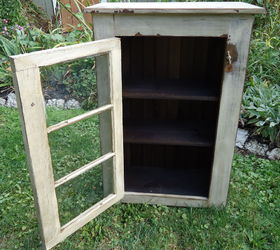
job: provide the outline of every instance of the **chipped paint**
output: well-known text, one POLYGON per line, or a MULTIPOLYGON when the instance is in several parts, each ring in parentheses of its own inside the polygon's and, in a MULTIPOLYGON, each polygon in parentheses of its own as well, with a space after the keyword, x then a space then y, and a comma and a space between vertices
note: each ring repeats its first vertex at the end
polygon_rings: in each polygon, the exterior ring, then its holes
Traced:
POLYGON ((134 10, 124 9, 120 11, 118 12, 120 13, 134 13, 134 10))

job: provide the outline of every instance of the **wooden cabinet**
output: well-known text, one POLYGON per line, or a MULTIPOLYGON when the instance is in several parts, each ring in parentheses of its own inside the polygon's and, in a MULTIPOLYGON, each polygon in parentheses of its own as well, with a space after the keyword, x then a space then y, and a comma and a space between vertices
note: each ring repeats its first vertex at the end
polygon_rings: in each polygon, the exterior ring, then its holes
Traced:
MULTIPOLYGON (((248 53, 251 30, 254 18, 251 14, 262 13, 264 9, 244 3, 207 3, 110 3, 98 4, 86 9, 93 14, 95 40, 113 37, 121 38, 122 62, 122 73, 124 165, 125 194, 123 202, 147 203, 180 206, 221 206, 226 202, 233 154, 248 53)), ((98 76, 104 70, 100 59, 97 75, 99 91, 103 92, 103 80, 98 76)), ((108 121, 104 119, 101 125, 105 126, 108 121)), ((104 139, 103 144, 107 143, 104 139)))
POLYGON ((126 202, 201 207, 225 205, 227 197, 231 167, 243 88, 251 32, 253 21, 253 14, 264 13, 264 8, 238 2, 193 3, 104 3, 85 8, 87 12, 93 13, 95 42, 93 42, 16 56, 12 57, 16 94, 21 117, 23 134, 44 248, 50 249, 111 206, 120 201, 126 202), (96 59, 99 108, 48 127, 46 123, 44 101, 40 79, 40 67, 99 54, 96 59), (47 134, 97 114, 100 114, 100 133, 102 145, 102 156, 68 174, 60 179, 54 180, 50 151, 47 134), (99 165, 103 165, 103 174, 104 198, 64 225, 60 223, 56 192, 56 188, 99 165))

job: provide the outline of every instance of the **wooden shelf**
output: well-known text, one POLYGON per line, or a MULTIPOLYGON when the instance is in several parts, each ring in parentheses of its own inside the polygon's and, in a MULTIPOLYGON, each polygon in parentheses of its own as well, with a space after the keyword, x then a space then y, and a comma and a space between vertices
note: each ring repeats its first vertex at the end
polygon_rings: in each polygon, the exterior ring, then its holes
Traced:
POLYGON ((184 168, 174 168, 174 165, 170 168, 163 168, 148 166, 125 166, 125 191, 130 192, 158 193, 165 194, 188 195, 208 197, 209 187, 210 184, 209 171, 205 171, 205 169, 199 169, 187 168, 188 166, 184 168))
POLYGON ((209 147, 214 145, 214 139, 211 135, 215 134, 212 129, 203 124, 195 122, 187 121, 189 122, 179 121, 151 121, 139 122, 135 121, 133 122, 128 122, 124 124, 124 143, 150 144, 173 145, 191 146, 202 147, 209 147))
POLYGON ((164 99, 189 100, 212 101, 217 101, 219 98, 218 90, 215 90, 214 84, 210 82, 208 83, 201 82, 195 81, 187 81, 177 80, 163 81, 155 80, 157 81, 145 80, 124 80, 123 91, 123 97, 129 98, 142 99, 164 99))

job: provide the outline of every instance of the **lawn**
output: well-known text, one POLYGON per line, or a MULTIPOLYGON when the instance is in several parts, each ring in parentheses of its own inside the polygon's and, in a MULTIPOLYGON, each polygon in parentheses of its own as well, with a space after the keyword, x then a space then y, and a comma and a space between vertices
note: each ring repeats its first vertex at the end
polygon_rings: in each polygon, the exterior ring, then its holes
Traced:
MULTIPOLYGON (((280 249, 280 163, 250 156, 235 154, 228 202, 226 207, 222 209, 179 208, 162 206, 123 204, 115 205, 59 245, 54 249, 280 249)), ((0 107, 0 210, 0 249, 40 249, 40 241, 30 181, 26 164, 17 110, 0 107)), ((56 131, 50 138, 53 160, 55 177, 58 178, 81 166, 99 156, 98 118, 92 118, 75 125, 56 131)), ((61 221, 65 223, 102 197, 102 170, 98 168, 91 171, 57 190, 61 221)), ((48 123, 52 124, 85 111, 80 110, 48 110, 48 123)))

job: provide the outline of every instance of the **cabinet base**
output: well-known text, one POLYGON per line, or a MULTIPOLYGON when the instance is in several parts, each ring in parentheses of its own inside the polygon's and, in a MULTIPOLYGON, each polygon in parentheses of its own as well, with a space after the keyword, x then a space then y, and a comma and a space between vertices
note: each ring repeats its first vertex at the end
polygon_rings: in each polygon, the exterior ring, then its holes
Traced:
POLYGON ((121 202, 126 203, 142 203, 153 204, 170 206, 185 207, 209 207, 210 205, 209 201, 207 197, 193 196, 174 195, 166 194, 147 193, 133 192, 125 192, 125 195, 121 202))

